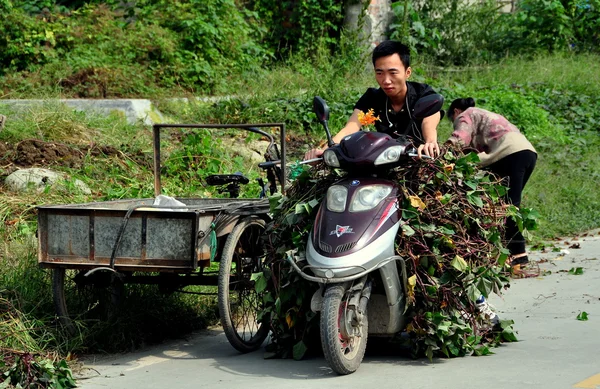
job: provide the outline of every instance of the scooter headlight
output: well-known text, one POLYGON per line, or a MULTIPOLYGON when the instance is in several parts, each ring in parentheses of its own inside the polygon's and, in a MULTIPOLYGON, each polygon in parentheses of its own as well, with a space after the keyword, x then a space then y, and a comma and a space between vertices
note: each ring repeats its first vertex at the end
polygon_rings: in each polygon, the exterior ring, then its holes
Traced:
POLYGON ((355 212, 366 211, 374 208, 380 204, 382 200, 386 198, 392 192, 392 187, 385 185, 370 185, 361 188, 356 191, 350 205, 350 212, 355 212))
POLYGON ((325 164, 331 167, 340 167, 340 164, 338 159, 337 156, 333 150, 325 150, 323 154, 323 157, 325 164))
POLYGON ((377 158, 374 163, 374 165, 378 165, 396 162, 400 159, 400 157, 404 151, 404 146, 391 146, 382 152, 377 158))
POLYGON ((342 212, 345 210, 346 206, 348 190, 345 186, 335 185, 329 188, 327 194, 327 206, 328 210, 335 212, 342 212))

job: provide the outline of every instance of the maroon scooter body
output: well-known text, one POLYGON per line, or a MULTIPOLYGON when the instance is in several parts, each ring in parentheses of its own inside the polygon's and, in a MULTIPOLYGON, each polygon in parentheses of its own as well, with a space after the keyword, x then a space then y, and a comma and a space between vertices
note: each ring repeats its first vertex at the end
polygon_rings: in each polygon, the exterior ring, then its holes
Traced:
POLYGON ((371 210, 358 212, 332 212, 327 209, 326 200, 322 202, 315 221, 312 239, 316 251, 322 255, 329 257, 342 257, 360 250, 379 237, 399 221, 398 187, 393 181, 376 178, 364 178, 360 179, 346 178, 333 184, 346 187, 348 191, 348 198, 352 199, 359 188, 369 185, 384 185, 392 187, 390 194, 377 206, 371 210))

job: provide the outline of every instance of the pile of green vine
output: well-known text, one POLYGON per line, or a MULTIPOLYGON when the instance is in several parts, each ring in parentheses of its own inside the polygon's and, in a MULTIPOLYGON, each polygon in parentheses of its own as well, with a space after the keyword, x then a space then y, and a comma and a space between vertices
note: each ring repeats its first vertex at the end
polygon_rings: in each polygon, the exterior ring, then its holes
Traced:
POLYGON ((77 386, 68 363, 55 352, 45 351, 43 345, 35 341, 30 332, 37 330, 36 323, 29 319, 23 314, 7 299, 3 297, 4 290, 0 290, 0 389, 23 388, 36 388, 69 389, 77 386))
MULTIPOLYGON (((500 294, 510 283, 504 267, 508 254, 501 239, 506 217, 515 217, 522 227, 524 221, 518 209, 502 201, 507 189, 495 176, 477 168, 478 156, 473 153, 465 155, 460 151, 448 149, 436 160, 414 160, 394 170, 391 175, 401 186, 402 224, 396 239, 396 252, 406 260, 408 276, 407 307, 410 314, 406 335, 398 338, 408 339, 413 356, 444 356, 449 357, 490 354, 490 348, 503 341, 517 341, 511 320, 501 320, 499 327, 493 328, 488 318, 479 313, 474 302, 482 295, 486 297, 493 293, 500 294)), ((310 298, 318 286, 301 278, 286 261, 286 256, 302 262, 307 240, 319 205, 329 186, 343 175, 322 165, 301 171, 286 195, 272 198, 271 202, 274 219, 267 227, 267 265, 265 272, 255 277, 257 290, 263 294, 265 306, 262 318, 271 322, 272 342, 266 348, 273 356, 301 358, 309 351, 320 351, 318 315, 310 311, 310 298)))

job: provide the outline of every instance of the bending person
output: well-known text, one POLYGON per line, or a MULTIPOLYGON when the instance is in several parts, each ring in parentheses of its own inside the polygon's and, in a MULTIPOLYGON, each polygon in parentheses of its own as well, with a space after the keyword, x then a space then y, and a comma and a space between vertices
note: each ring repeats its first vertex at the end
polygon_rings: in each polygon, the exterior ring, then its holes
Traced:
MULTIPOLYGON (((530 177, 536 165, 537 154, 534 148, 518 128, 501 115, 479 108, 475 108, 475 101, 471 97, 453 100, 448 111, 448 117, 453 123, 454 131, 447 142, 465 147, 471 147, 477 149, 480 160, 480 166, 504 179, 508 187, 507 200, 516 206, 520 206, 523 189, 530 177)), ((516 274, 529 262, 525 248, 525 240, 512 217, 507 219, 504 239, 510 252, 509 263, 512 267, 516 274)))

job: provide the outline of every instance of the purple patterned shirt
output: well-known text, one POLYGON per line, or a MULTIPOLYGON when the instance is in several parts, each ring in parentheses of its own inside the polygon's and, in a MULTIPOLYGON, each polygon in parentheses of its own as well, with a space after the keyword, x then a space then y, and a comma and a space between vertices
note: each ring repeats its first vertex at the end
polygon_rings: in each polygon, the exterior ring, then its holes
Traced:
POLYGON ((504 117, 498 114, 480 108, 472 107, 467 109, 455 118, 454 123, 454 131, 449 140, 451 142, 474 148, 478 151, 480 159, 480 165, 486 166, 499 160, 513 153, 523 150, 530 150, 535 152, 534 148, 516 126, 511 123, 504 117))

